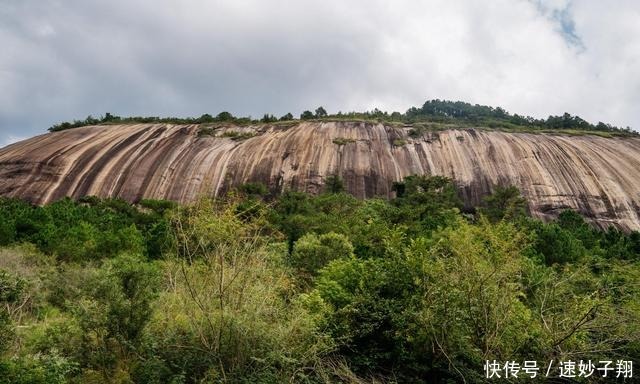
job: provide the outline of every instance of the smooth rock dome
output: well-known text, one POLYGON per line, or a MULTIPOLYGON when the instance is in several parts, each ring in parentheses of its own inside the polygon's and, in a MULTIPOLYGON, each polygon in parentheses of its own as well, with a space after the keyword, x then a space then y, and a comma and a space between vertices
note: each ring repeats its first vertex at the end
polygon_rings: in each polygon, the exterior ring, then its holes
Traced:
POLYGON ((563 209, 574 208, 602 228, 613 224, 625 230, 640 230, 640 138, 608 138, 588 135, 576 136, 553 134, 512 133, 481 129, 452 129, 411 137, 409 127, 357 122, 297 122, 288 124, 265 124, 246 127, 229 126, 216 128, 194 125, 142 124, 91 126, 41 135, 0 149, 0 195, 20 198, 42 204, 68 196, 76 198, 86 195, 121 198, 134 202, 144 198, 167 199, 183 202, 192 201, 202 195, 221 195, 233 187, 249 181, 261 181, 274 193, 292 189, 315 193, 321 192, 326 176, 339 175, 344 181, 347 191, 358 197, 392 197, 392 182, 413 174, 443 175, 454 179, 467 206, 475 206, 496 185, 516 185, 528 200, 532 215, 549 219, 563 209))

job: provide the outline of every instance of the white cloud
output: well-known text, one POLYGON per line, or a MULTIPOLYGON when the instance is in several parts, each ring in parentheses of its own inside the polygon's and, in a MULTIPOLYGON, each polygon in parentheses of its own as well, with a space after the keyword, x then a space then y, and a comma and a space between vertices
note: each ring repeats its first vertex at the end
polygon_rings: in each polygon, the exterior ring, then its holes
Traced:
POLYGON ((599 120, 640 129, 640 71, 640 3, 634 0, 607 2, 592 0, 498 0, 492 1, 334 0, 231 0, 204 1, 136 0, 43 2, 27 0, 4 5, 0 10, 0 44, 8 54, 0 55, 0 141, 10 134, 34 134, 59 121, 110 111, 125 115, 194 115, 229 110, 238 114, 295 113, 324 104, 329 111, 373 109, 404 110, 432 98, 456 99, 504 107, 509 111, 543 117, 568 111, 594 122, 599 120))

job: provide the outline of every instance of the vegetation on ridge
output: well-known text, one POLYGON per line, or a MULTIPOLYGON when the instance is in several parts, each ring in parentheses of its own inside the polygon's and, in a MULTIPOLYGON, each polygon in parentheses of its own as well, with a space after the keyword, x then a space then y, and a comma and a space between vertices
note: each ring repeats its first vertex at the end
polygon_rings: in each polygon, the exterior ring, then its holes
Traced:
POLYGON ((327 178, 325 193, 315 196, 292 191, 271 198, 265 185, 248 183, 227 197, 179 207, 170 202, 147 200, 135 204, 87 197, 77 202, 67 199, 41 207, 10 199, 0 199, 0 282, 0 383, 286 383, 485 382, 483 370, 485 360, 512 361, 536 360, 541 365, 552 360, 632 360, 637 367, 640 346, 640 234, 591 228, 577 212, 563 211, 555 222, 544 223, 527 216, 527 205, 516 188, 500 188, 473 212, 461 213, 461 202, 452 181, 442 177, 412 176, 394 185, 397 198, 360 200, 341 192, 344 186, 339 176, 327 178))
MULTIPOLYGON (((509 113, 500 107, 493 107, 457 101, 431 100, 426 102, 420 107, 409 108, 405 113, 395 112, 390 113, 376 109, 372 111, 329 114, 323 107, 318 107, 314 113, 307 110, 300 115, 300 120, 360 120, 413 125, 424 128, 430 123, 439 125, 454 124, 460 126, 476 127, 514 131, 541 132, 545 131, 579 133, 590 132, 603 133, 611 135, 638 135, 630 127, 620 128, 601 122, 592 124, 577 116, 565 113, 561 116, 550 116, 546 119, 541 119, 509 113)), ((256 120, 249 117, 234 117, 230 112, 222 112, 215 116, 204 114, 198 118, 120 117, 107 113, 99 119, 88 115, 87 119, 58 123, 48 129, 53 132, 90 125, 106 124, 151 123, 193 124, 228 123, 243 125, 289 121, 294 119, 292 114, 288 113, 279 118, 266 113, 261 120, 256 120)))

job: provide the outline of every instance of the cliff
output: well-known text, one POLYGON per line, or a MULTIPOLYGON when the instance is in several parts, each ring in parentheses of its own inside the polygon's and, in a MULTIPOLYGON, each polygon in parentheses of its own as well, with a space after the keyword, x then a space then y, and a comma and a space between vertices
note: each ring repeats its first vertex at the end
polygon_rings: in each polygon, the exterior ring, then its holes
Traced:
POLYGON ((456 129, 426 133, 415 138, 409 136, 409 128, 357 122, 304 122, 290 124, 216 128, 193 125, 148 124, 93 126, 46 134, 0 149, 0 195, 21 198, 42 204, 67 196, 77 197, 88 195, 123 198, 130 201, 146 198, 169 199, 183 202, 192 201, 202 194, 218 195, 246 181, 260 181, 276 193, 290 188, 316 193, 321 191, 325 176, 337 174, 342 177, 349 192, 359 197, 392 196, 391 184, 407 175, 422 174, 444 175, 454 179, 467 206, 476 206, 494 185, 517 185, 528 200, 533 216, 548 218, 565 208, 574 208, 600 227, 614 224, 623 229, 640 229, 640 139, 517 133, 472 129, 456 129))

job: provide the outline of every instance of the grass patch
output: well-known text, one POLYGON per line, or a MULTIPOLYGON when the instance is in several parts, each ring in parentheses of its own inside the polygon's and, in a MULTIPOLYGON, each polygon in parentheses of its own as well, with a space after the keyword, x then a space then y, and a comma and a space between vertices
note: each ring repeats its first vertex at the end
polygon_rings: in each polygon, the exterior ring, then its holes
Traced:
POLYGON ((340 146, 345 145, 349 143, 354 143, 356 140, 348 138, 339 137, 335 139, 334 138, 333 143, 340 146))
POLYGON ((406 140, 402 139, 394 139, 392 145, 398 147, 403 146, 407 144, 408 142, 406 140))
POLYGON ((220 128, 221 127, 211 126, 201 126, 198 130, 197 136, 199 137, 210 136, 215 136, 216 132, 216 130, 220 128))
POLYGON ((230 130, 222 133, 221 137, 231 138, 232 140, 237 141, 242 141, 256 136, 256 133, 252 132, 242 132, 230 130))

